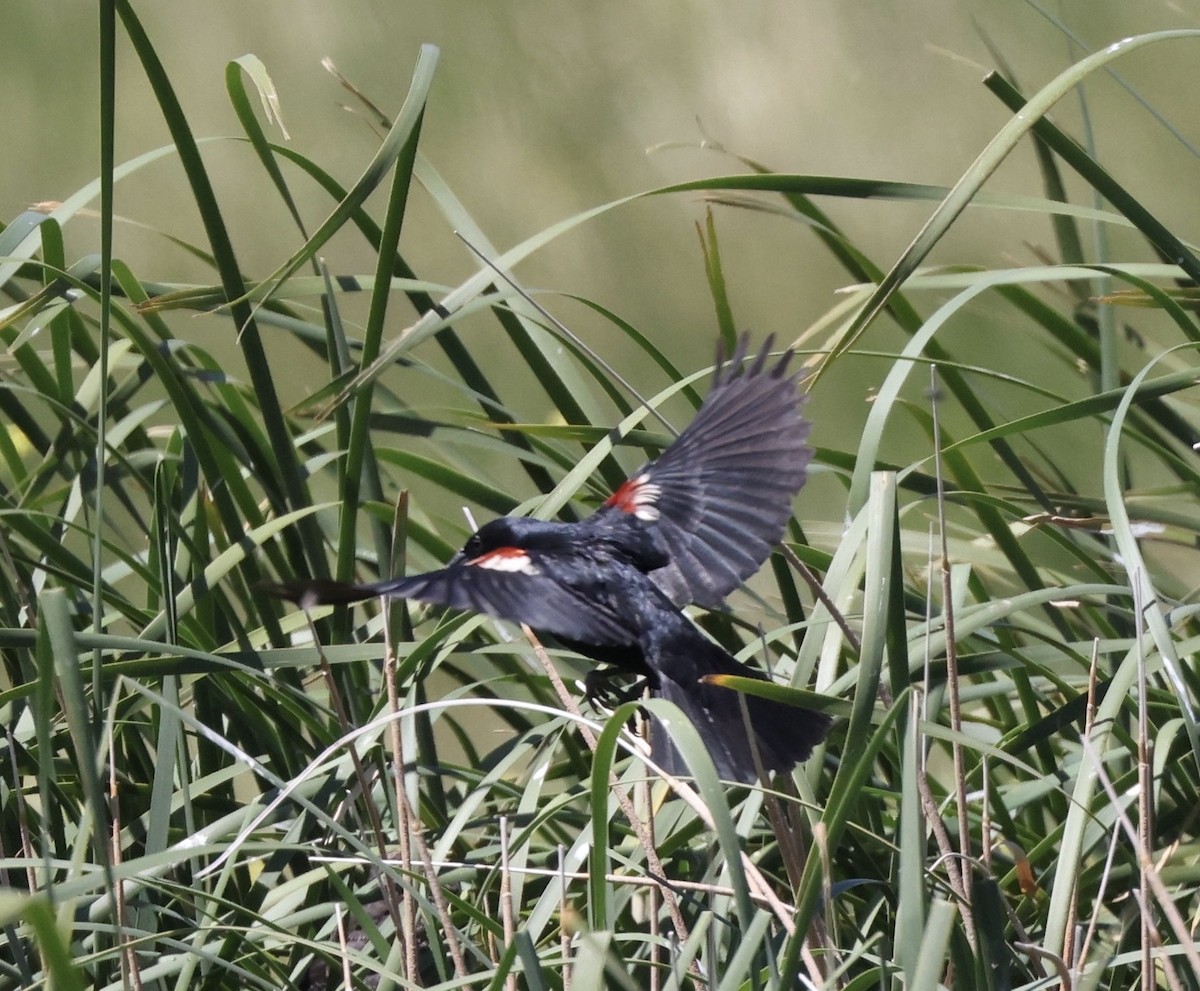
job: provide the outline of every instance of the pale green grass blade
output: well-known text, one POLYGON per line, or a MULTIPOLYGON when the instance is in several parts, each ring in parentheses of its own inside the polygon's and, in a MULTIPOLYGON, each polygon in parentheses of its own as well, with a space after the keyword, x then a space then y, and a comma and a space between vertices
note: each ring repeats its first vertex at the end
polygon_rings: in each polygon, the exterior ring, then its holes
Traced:
POLYGON ((931 903, 929 918, 918 949, 917 962, 909 987, 916 991, 937 991, 942 987, 941 978, 945 964, 945 956, 957 910, 952 903, 939 899, 931 903))

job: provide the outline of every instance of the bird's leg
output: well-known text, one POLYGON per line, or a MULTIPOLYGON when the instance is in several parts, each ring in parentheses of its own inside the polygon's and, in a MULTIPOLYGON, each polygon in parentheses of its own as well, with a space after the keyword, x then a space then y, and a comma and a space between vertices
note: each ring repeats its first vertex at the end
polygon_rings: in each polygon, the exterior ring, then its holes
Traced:
POLYGON ((631 684, 623 685, 618 683, 629 676, 629 672, 613 666, 603 666, 590 669, 584 679, 585 697, 590 704, 609 709, 614 709, 626 702, 641 698, 647 685, 647 678, 639 677, 631 684))

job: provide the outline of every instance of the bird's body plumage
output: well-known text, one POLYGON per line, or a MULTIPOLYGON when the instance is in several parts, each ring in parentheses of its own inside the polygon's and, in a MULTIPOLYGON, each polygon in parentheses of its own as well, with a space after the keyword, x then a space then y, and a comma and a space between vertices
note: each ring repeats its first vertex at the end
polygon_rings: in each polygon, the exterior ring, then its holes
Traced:
POLYGON ((598 511, 579 522, 562 523, 507 516, 483 525, 443 570, 355 586, 325 580, 289 582, 269 590, 305 605, 355 601, 376 596, 404 597, 524 623, 595 659, 646 675, 652 692, 676 703, 696 725, 723 777, 748 782, 756 778, 755 749, 764 768, 785 771, 807 756, 828 730, 828 717, 746 695, 747 711, 757 739, 751 748, 738 694, 700 680, 711 673, 763 677, 706 638, 679 609, 688 602, 715 609, 760 566, 781 536, 811 456, 795 380, 785 372, 789 355, 769 368, 767 347, 743 370, 745 339, 730 362, 719 365, 712 390, 691 425, 655 460, 634 473, 598 511))

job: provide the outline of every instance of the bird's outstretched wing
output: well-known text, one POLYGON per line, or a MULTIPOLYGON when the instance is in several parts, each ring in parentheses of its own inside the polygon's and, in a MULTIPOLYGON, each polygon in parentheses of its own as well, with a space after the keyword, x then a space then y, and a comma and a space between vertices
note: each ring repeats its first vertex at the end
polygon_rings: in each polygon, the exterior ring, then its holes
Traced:
POLYGON ((327 580, 299 580, 261 587, 267 593, 293 601, 306 608, 323 604, 345 604, 381 596, 405 598, 461 610, 477 612, 518 623, 524 623, 538 630, 600 646, 621 647, 636 643, 636 632, 630 629, 627 619, 601 597, 592 597, 553 576, 554 564, 538 553, 515 547, 500 547, 472 559, 458 559, 445 568, 423 574, 364 584, 350 584, 327 580))
POLYGON ((719 362, 712 389, 692 422, 661 456, 632 475, 595 515, 598 522, 615 522, 620 512, 657 526, 669 549, 672 563, 651 573, 651 577, 677 606, 692 602, 710 608, 718 607, 728 595, 758 569, 780 539, 790 515, 793 497, 803 485, 812 452, 806 443, 810 425, 802 416, 796 376, 787 372, 791 351, 776 362, 769 362, 770 337, 748 368, 743 366, 748 340, 743 336, 729 362, 719 362))

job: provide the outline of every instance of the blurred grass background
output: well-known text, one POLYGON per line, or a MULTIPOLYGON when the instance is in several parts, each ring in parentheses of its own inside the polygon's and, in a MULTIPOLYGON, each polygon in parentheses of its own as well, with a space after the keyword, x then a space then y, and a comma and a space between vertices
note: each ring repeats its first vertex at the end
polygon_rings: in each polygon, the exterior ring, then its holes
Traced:
MULTIPOLYGON (((594 6, 502 1, 467 8, 435 2, 277 2, 151 5, 142 15, 198 136, 241 133, 223 92, 224 63, 250 51, 262 59, 275 82, 292 142, 345 182, 355 175, 377 140, 359 116, 341 109, 350 100, 319 64, 324 56, 385 108, 403 96, 419 42, 435 43, 444 51, 421 147, 495 243, 503 247, 593 204, 666 183, 741 169, 730 157, 696 147, 704 138, 781 171, 952 183, 1007 116, 978 80, 993 63, 982 37, 991 39, 1029 92, 1083 53, 1048 18, 1052 17, 1093 48, 1133 33, 1188 24, 1191 15, 1176 4, 1074 3, 999 3, 929 2, 892 9, 853 4, 650 5, 621 1, 594 6)), ((0 216, 15 216, 31 199, 58 200, 96 176, 95 25, 66 0, 8 5, 0 45, 9 138, 0 165, 0 216)), ((583 293, 653 331, 672 357, 689 365, 709 355, 713 329, 692 223, 703 214, 697 197, 674 196, 636 203, 586 226, 523 264, 520 274, 529 285, 583 293)), ((801 329, 826 310, 844 275, 802 226, 726 212, 719 218, 738 323, 761 332, 801 329)), ((1189 153, 1113 80, 1097 75, 1086 86, 1096 146, 1117 176, 1136 170, 1138 191, 1151 207, 1167 201, 1189 153)), ((297 245, 296 232, 242 143, 215 143, 204 150, 246 271, 268 272, 297 245)), ((1028 263, 1051 236, 1046 217, 974 210, 941 243, 933 260, 986 265, 1028 263)), ((120 216, 195 241, 199 225, 176 160, 168 159, 117 187, 120 216)), ((929 212, 927 205, 836 202, 825 204, 854 243, 869 244, 876 259, 895 256, 929 212)), ((1163 46, 1122 61, 1117 71, 1179 126, 1191 123, 1177 84, 1192 55, 1185 46, 1163 46)), ((422 223, 432 205, 417 192, 402 246, 416 270, 454 284, 476 265, 443 224, 422 223)), ((125 160, 170 140, 143 76, 135 70, 117 73, 116 160, 125 160)), ((147 278, 204 278, 202 267, 171 246, 118 223, 115 252, 147 278)), ((1027 191, 1037 183, 1034 156, 1026 151, 1008 160, 988 188, 1027 191)), ((349 235, 326 251, 334 272, 369 272, 372 255, 349 235)), ((327 205, 308 185, 296 184, 305 217, 322 217, 327 205)), ((560 305, 580 334, 603 326, 585 310, 560 305)), ((1080 104, 1069 98, 1054 112, 1076 134, 1080 104)), ((202 319, 178 333, 210 339, 226 333, 202 319)), ((1172 203, 1184 225, 1198 220, 1195 203, 1172 203)), ((857 398, 879 373, 858 363, 857 398)), ((73 226, 71 249, 84 251, 88 225, 73 226)), ((843 409, 818 427, 829 431, 855 414, 843 409)))

